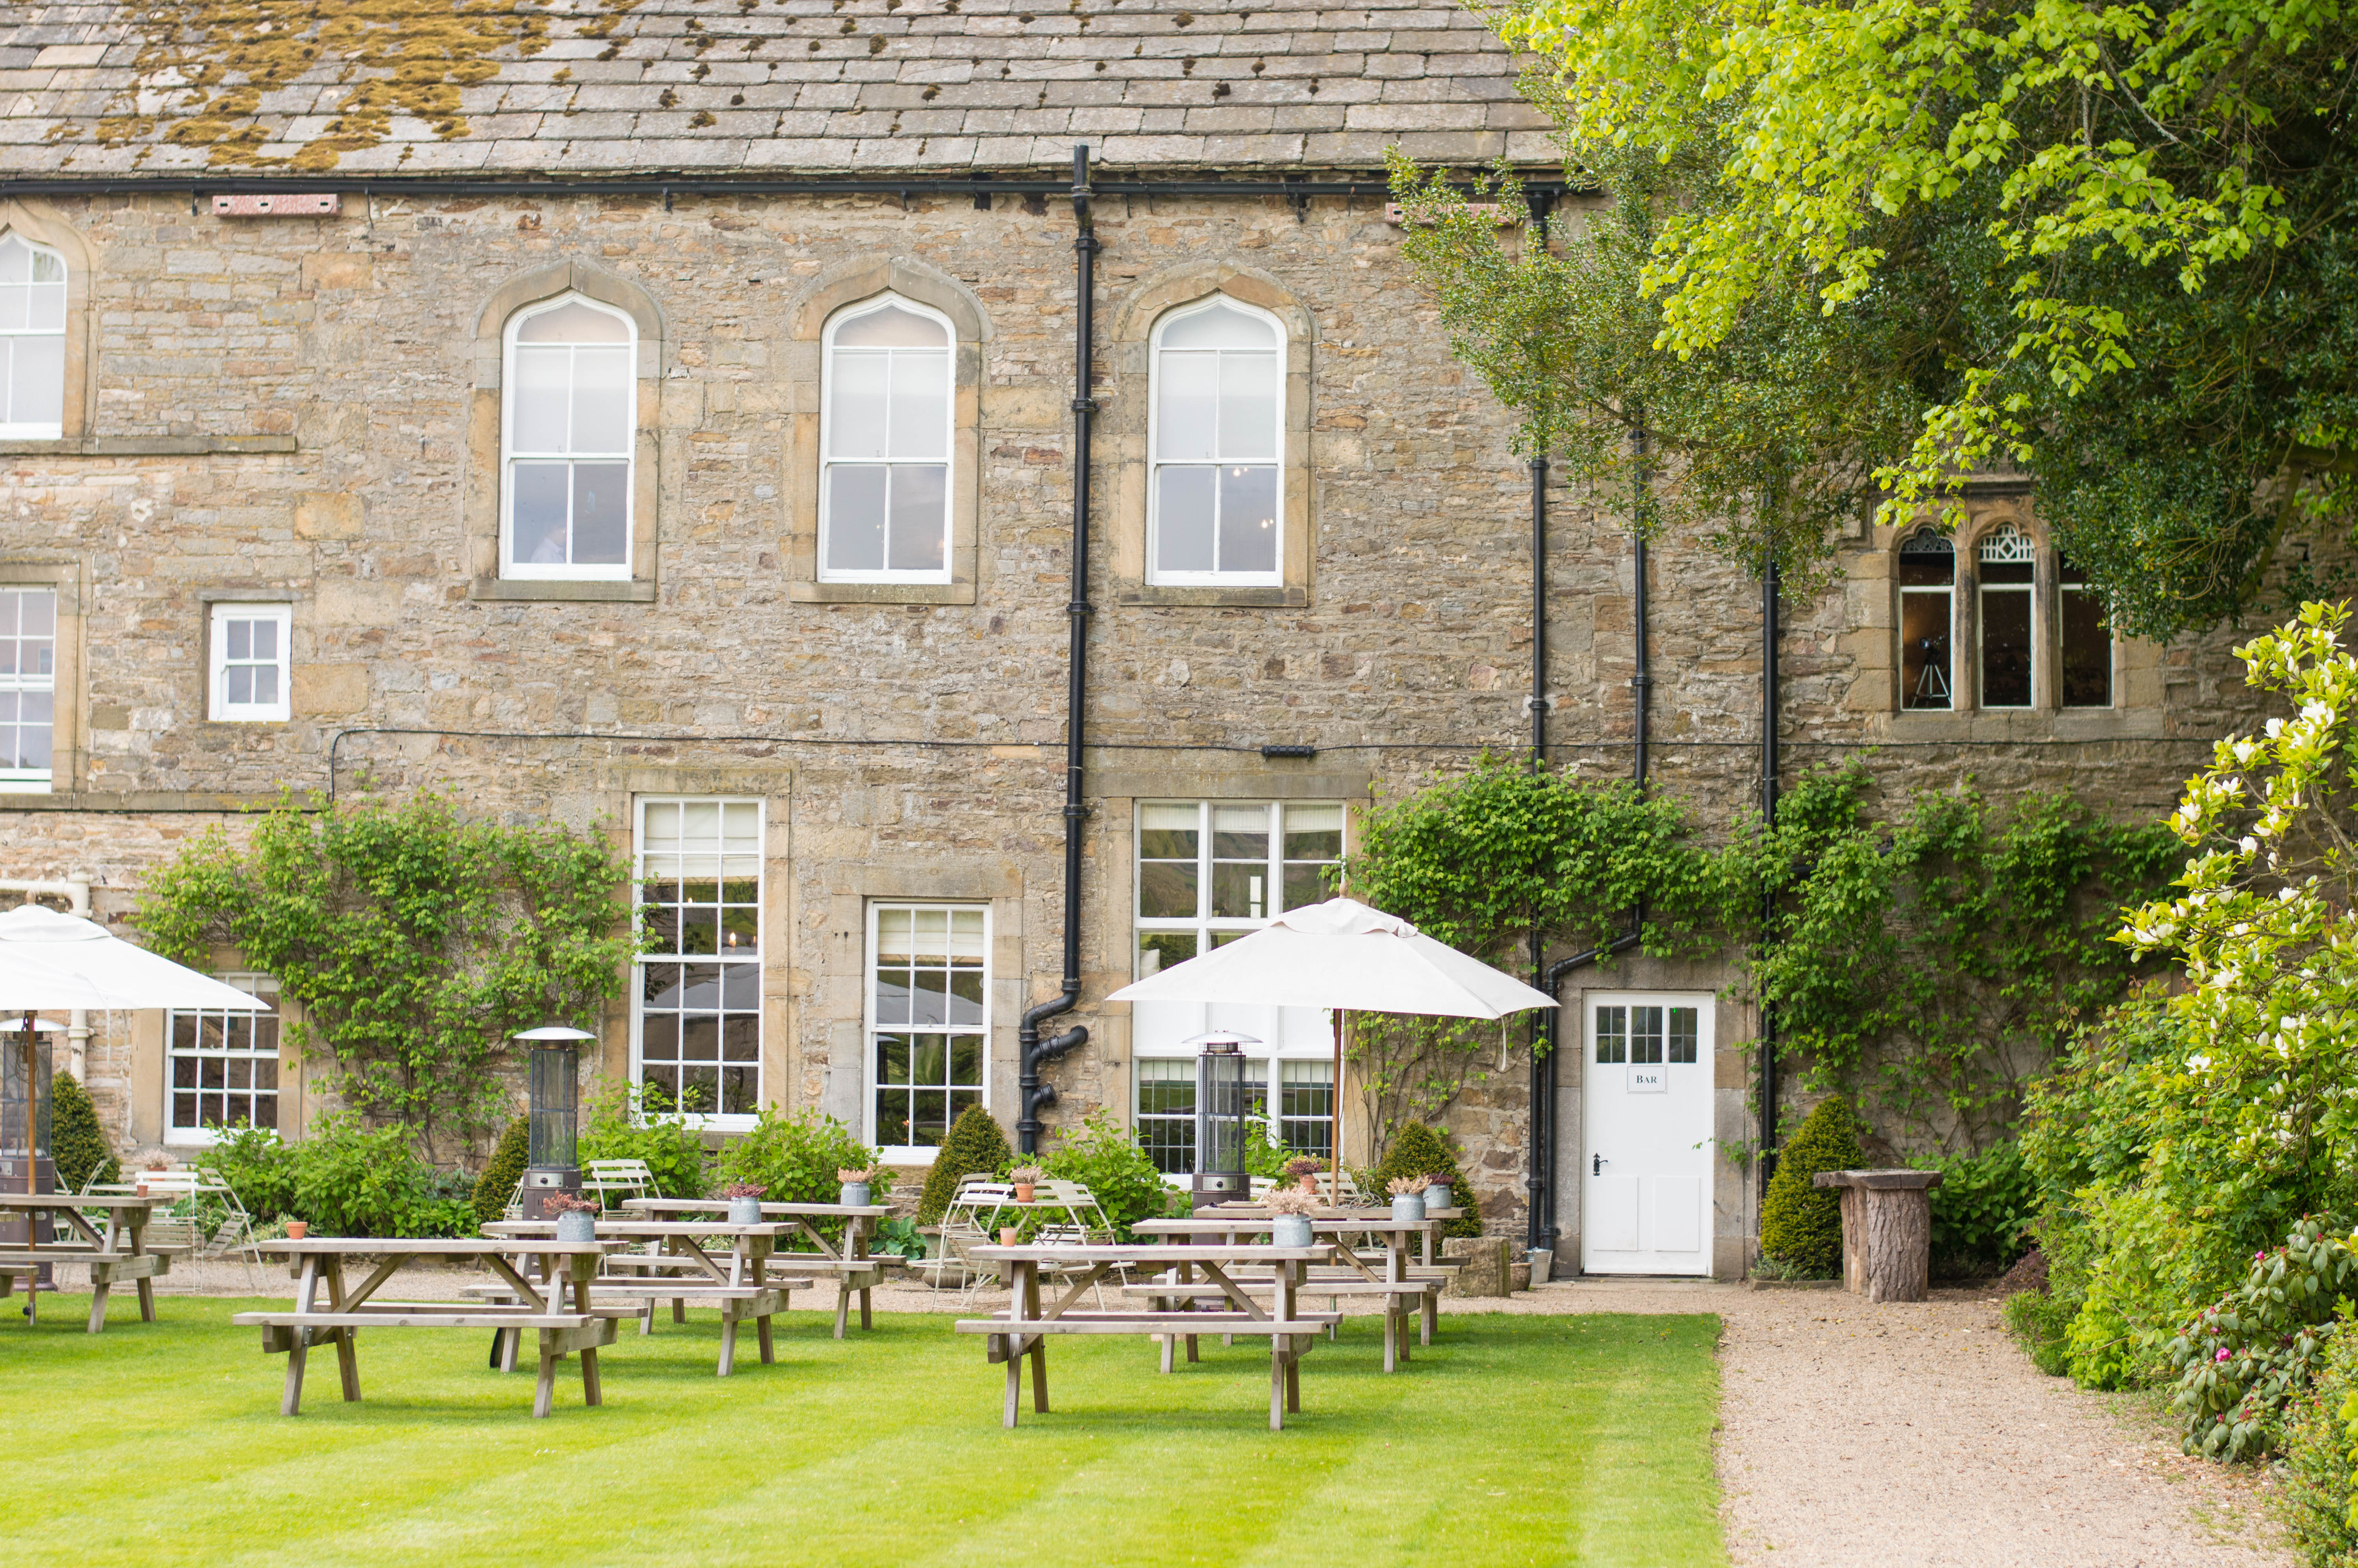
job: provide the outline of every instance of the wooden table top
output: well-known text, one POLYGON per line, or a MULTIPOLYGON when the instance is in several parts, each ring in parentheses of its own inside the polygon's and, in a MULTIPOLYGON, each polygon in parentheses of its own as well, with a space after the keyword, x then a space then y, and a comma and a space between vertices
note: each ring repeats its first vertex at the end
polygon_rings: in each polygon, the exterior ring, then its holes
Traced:
POLYGON ((390 1255, 466 1257, 493 1253, 510 1255, 604 1256, 606 1249, 600 1242, 578 1243, 521 1238, 327 1238, 264 1239, 256 1244, 260 1250, 297 1255, 390 1255))
MULTIPOLYGON (((889 1205, 853 1206, 836 1204, 764 1203, 761 1206, 763 1214, 795 1217, 882 1217, 892 1214, 889 1205)), ((623 1200, 622 1207, 645 1212, 674 1210, 685 1212, 727 1212, 728 1200, 695 1200, 659 1198, 633 1198, 623 1200)))
POLYGON ((124 1209, 168 1206, 177 1201, 177 1195, 142 1197, 131 1195, 79 1195, 58 1193, 0 1192, 0 1207, 31 1209, 64 1207, 124 1209))
MULTIPOLYGON (((1221 1210, 1201 1211, 1192 1217, 1141 1220, 1132 1225, 1131 1229, 1145 1234, 1185 1234, 1226 1228, 1241 1229, 1267 1228, 1274 1217, 1262 1213, 1221 1210)), ((1306 1217, 1314 1230, 1418 1234, 1444 1221, 1436 1219, 1394 1220, 1388 1214, 1365 1216, 1315 1215, 1306 1217)))
POLYGON ((1315 1243, 1305 1248, 1251 1244, 1202 1245, 1152 1243, 1130 1245, 1091 1244, 980 1245, 965 1249, 970 1257, 986 1261, 1086 1262, 1135 1262, 1149 1263, 1203 1262, 1324 1261, 1332 1258, 1336 1249, 1331 1244, 1315 1243))
MULTIPOLYGON (((750 1225, 628 1219, 597 1220, 595 1227, 599 1235, 632 1238, 654 1238, 675 1237, 730 1238, 740 1237, 766 1237, 776 1238, 798 1236, 799 1227, 785 1222, 764 1222, 750 1225)), ((526 1237, 553 1233, 555 1221, 497 1221, 481 1227, 486 1235, 497 1237, 526 1237)))

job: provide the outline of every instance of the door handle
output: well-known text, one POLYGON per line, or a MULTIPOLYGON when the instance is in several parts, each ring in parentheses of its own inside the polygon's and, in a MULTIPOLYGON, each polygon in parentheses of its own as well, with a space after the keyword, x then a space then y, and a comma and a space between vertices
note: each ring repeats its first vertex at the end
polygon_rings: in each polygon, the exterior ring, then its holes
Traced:
POLYGON ((1592 1175, 1601 1175, 1601 1168, 1605 1162, 1601 1154, 1592 1154, 1592 1175))

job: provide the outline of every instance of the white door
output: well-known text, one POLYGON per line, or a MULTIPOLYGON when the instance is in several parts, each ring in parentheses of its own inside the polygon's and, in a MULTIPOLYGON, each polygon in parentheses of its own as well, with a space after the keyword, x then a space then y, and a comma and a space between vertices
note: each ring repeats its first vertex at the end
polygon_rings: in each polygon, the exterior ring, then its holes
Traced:
POLYGON ((1713 997, 1698 993, 1590 993, 1585 997, 1582 1264, 1585 1272, 1701 1275, 1711 1273, 1713 997))

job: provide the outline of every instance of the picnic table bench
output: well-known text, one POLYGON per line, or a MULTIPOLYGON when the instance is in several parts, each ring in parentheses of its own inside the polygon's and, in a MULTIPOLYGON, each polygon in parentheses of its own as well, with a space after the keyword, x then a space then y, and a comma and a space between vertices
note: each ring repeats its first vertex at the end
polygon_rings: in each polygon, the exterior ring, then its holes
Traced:
MULTIPOLYGON (((845 1338, 851 1296, 858 1294, 861 1329, 872 1329, 871 1292, 895 1260, 870 1256, 867 1238, 876 1221, 891 1215, 890 1206, 763 1202, 761 1208, 764 1219, 790 1222, 811 1246, 812 1251, 771 1252, 769 1267, 795 1274, 833 1275, 838 1285, 833 1337, 845 1338), (844 1219, 846 1230, 840 1246, 829 1242, 817 1222, 827 1219, 844 1219)), ((725 1215, 729 1201, 640 1197, 623 1201, 624 1210, 653 1216, 725 1215)))
MULTIPOLYGON (((591 1285, 601 1298, 637 1299, 642 1335, 652 1333, 654 1303, 666 1298, 673 1303, 676 1321, 684 1321, 686 1305, 719 1307, 723 1329, 716 1376, 731 1376, 741 1323, 754 1324, 762 1364, 774 1364, 773 1315, 788 1309, 791 1292, 816 1283, 809 1276, 769 1276, 765 1267, 775 1241, 796 1227, 785 1223, 739 1224, 610 1219, 595 1223, 600 1242, 658 1241, 666 1249, 664 1254, 610 1254, 591 1285), (684 1276, 618 1275, 611 1271, 626 1264, 667 1265, 690 1272, 684 1276), (730 1243, 726 1260, 715 1260, 704 1244, 719 1241, 730 1243)), ((504 1238, 529 1238, 554 1234, 554 1220, 495 1222, 483 1227, 484 1234, 504 1238)), ((513 1291, 503 1286, 472 1287, 463 1293, 513 1300, 513 1291)), ((504 1363, 513 1368, 518 1333, 508 1330, 504 1363)))
POLYGON ((987 1360, 1007 1366, 1002 1425, 1017 1426, 1024 1359, 1030 1358, 1034 1413, 1048 1411, 1046 1339, 1055 1335, 1137 1335, 1163 1340, 1162 1371, 1173 1371, 1172 1344, 1184 1336, 1194 1361, 1194 1336, 1209 1332, 1269 1337, 1271 1347, 1271 1430, 1282 1430, 1284 1414, 1300 1411, 1299 1361, 1336 1320, 1337 1314, 1297 1311, 1294 1285, 1300 1269, 1329 1259, 1336 1249, 1325 1243, 1304 1248, 1243 1245, 1156 1245, 1149 1243, 986 1246, 973 1249, 978 1260, 1008 1266, 1011 1303, 1006 1311, 984 1319, 957 1321, 954 1332, 987 1336, 987 1360), (1200 1269, 1235 1309, 1228 1312, 1076 1312, 1072 1310, 1108 1271, 1120 1268, 1182 1264, 1200 1269), (1274 1303, 1267 1312, 1232 1278, 1229 1270, 1250 1265, 1270 1265, 1277 1281, 1274 1303), (1043 1264, 1056 1269, 1073 1281, 1065 1293, 1043 1309, 1039 1282, 1043 1264))
POLYGON ((155 1322, 153 1279, 169 1272, 171 1251, 148 1248, 145 1238, 154 1210, 173 1201, 135 1195, 79 1195, 64 1194, 0 1193, 0 1211, 27 1214, 27 1244, 0 1250, 0 1298, 10 1294, 19 1275, 27 1281, 27 1317, 36 1323, 39 1292, 32 1287, 41 1265, 70 1261, 89 1270, 93 1296, 86 1332, 102 1333, 110 1289, 114 1283, 135 1282, 143 1322, 155 1322), (77 1234, 72 1241, 42 1243, 39 1238, 45 1221, 62 1221, 77 1234), (106 1211, 106 1225, 103 1233, 83 1215, 84 1208, 106 1211))
POLYGON ((330 1343, 336 1348, 344 1401, 360 1400, 356 1336, 364 1327, 436 1327, 536 1331, 539 1370, 532 1415, 544 1419, 553 1405, 555 1368, 568 1354, 579 1356, 586 1405, 602 1404, 597 1350, 616 1341, 616 1319, 635 1310, 593 1308, 590 1292, 605 1249, 600 1242, 575 1243, 539 1238, 308 1238, 260 1242, 263 1251, 287 1254, 299 1278, 292 1311, 236 1313, 233 1325, 262 1328, 264 1353, 289 1355, 281 1413, 298 1414, 308 1348, 330 1343), (372 1300, 403 1265, 421 1258, 479 1259, 511 1287, 518 1305, 372 1300), (381 1261, 357 1287, 348 1289, 342 1277, 345 1258, 375 1257, 381 1261), (545 1291, 525 1279, 513 1260, 537 1257, 545 1291), (323 1279, 329 1294, 324 1309, 317 1299, 323 1279), (571 1285, 572 1310, 565 1310, 567 1285, 571 1285))
MULTIPOLYGON (((1444 1275, 1439 1271, 1417 1271, 1408 1261, 1408 1242, 1420 1237, 1427 1249, 1444 1219, 1394 1220, 1387 1211, 1334 1210, 1309 1217, 1314 1238, 1334 1238, 1336 1264, 1314 1271, 1295 1283, 1298 1293, 1334 1300, 1344 1295, 1381 1297, 1384 1306, 1384 1369, 1390 1373, 1409 1357, 1405 1319, 1412 1309, 1419 1319, 1418 1343, 1430 1346, 1437 1321, 1437 1298, 1444 1275), (1386 1252, 1381 1275, 1340 1238, 1353 1233, 1379 1236, 1386 1252)), ((1270 1228, 1269 1212, 1252 1206, 1226 1205, 1199 1210, 1193 1218, 1141 1220, 1132 1229, 1150 1236, 1225 1234, 1232 1240, 1270 1228)), ((1125 1292, 1165 1299, 1183 1293, 1170 1290, 1167 1281, 1151 1281, 1125 1286, 1125 1292)), ((1267 1292, 1267 1281, 1247 1281, 1267 1292)), ((1179 1270, 1179 1282, 1185 1282, 1186 1270, 1179 1270)))

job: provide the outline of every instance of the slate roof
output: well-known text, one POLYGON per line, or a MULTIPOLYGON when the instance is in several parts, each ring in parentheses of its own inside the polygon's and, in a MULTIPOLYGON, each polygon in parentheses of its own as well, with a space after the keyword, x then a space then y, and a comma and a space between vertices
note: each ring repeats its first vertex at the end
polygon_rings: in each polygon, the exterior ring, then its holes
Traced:
POLYGON ((0 170, 28 177, 228 170, 430 175, 619 172, 762 176, 1008 172, 1068 167, 1073 141, 1089 141, 1100 165, 1145 170, 1356 170, 1378 167, 1390 143, 1429 160, 1552 162, 1541 119, 1516 96, 1513 59, 1476 16, 1455 5, 1402 0, 1348 8, 1303 0, 559 0, 494 16, 385 0, 14 0, 0 8, 0 170))

